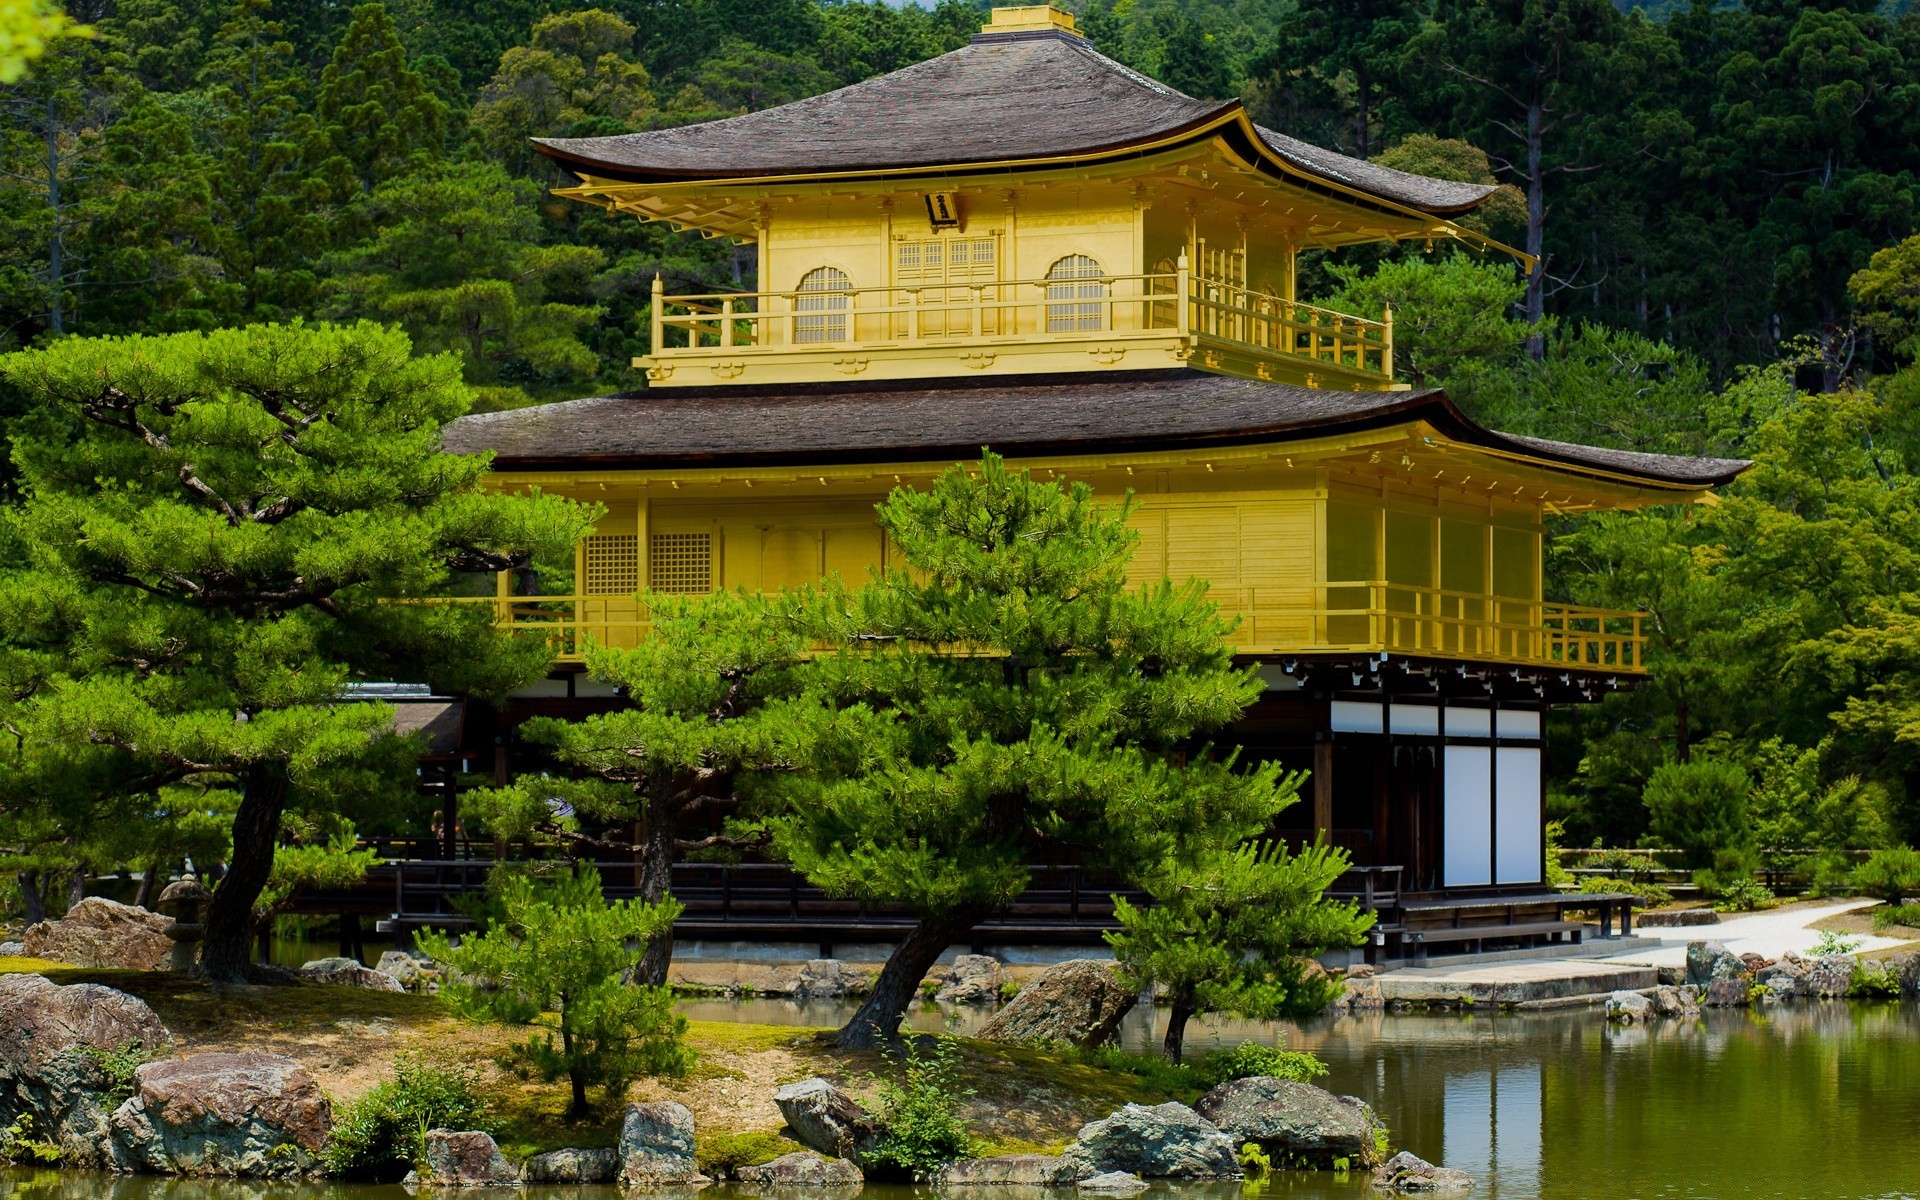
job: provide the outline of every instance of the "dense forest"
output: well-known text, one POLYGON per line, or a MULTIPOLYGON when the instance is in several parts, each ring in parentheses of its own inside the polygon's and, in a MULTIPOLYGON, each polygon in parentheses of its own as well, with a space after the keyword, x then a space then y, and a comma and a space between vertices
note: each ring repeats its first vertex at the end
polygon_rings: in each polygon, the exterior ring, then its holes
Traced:
MULTIPOLYGON (((1079 24, 1101 51, 1196 96, 1242 99, 1260 122, 1342 152, 1433 175, 1508 185, 1471 221, 1538 259, 1537 269, 1437 246, 1318 257, 1302 274, 1317 299, 1363 313, 1394 303, 1405 379, 1447 390, 1489 424, 1522 432, 1662 452, 1752 457, 1758 465, 1711 508, 1561 521, 1551 587, 1577 602, 1650 609, 1655 682, 1561 717, 1552 804, 1573 842, 1685 841, 1681 826, 1717 830, 1696 864, 1736 872, 1920 836, 1920 155, 1920 7, 1874 0, 1697 0, 1624 10, 1607 0, 1076 0, 1079 24)), ((64 337, 367 318, 400 326, 418 349, 455 351, 481 407, 509 407, 640 386, 627 361, 646 350, 648 288, 656 272, 690 288, 751 282, 752 254, 548 196, 564 180, 526 139, 659 128, 763 108, 893 70, 964 44, 987 5, 944 0, 930 8, 853 0, 391 0, 357 5, 266 0, 75 0, 67 10, 95 36, 58 40, 0 95, 0 351, 64 337)))

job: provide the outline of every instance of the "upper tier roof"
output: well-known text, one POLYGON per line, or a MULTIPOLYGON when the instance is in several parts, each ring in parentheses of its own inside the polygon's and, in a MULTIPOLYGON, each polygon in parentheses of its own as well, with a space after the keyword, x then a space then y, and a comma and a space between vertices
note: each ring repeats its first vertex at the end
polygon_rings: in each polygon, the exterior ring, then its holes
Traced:
POLYGON ((1423 419, 1456 441, 1582 471, 1695 490, 1727 482, 1747 467, 1744 461, 1659 455, 1567 444, 1498 433, 1471 422, 1442 392, 1351 392, 1304 388, 1175 367, 1159 371, 932 381, 927 383, 701 387, 593 398, 461 418, 447 427, 444 445, 454 453, 494 452, 497 471, 592 467, 650 469, 751 465, 932 461, 972 458, 984 444, 1013 457, 1284 442, 1423 419))
POLYGON ((1222 130, 1277 171, 1295 170, 1322 181, 1434 215, 1464 213, 1495 190, 1494 186, 1442 181, 1387 168, 1321 149, 1251 124, 1238 101, 1200 101, 1108 59, 1071 32, 1052 30, 978 34, 966 47, 889 74, 783 106, 707 123, 610 137, 535 139, 538 148, 575 173, 631 182, 717 180, 796 175, 838 175, 1102 156, 1222 130))

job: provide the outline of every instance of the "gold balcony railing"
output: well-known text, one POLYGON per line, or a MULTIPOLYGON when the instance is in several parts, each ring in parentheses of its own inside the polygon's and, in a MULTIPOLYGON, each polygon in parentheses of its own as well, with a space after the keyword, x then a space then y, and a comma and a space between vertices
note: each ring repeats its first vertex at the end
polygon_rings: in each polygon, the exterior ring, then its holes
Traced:
MULTIPOLYGON (((1646 671, 1643 614, 1379 582, 1326 582, 1294 588, 1216 588, 1210 594, 1227 614, 1241 617, 1233 639, 1237 651, 1249 654, 1374 652, 1634 673, 1646 671)), ((652 630, 646 606, 629 597, 601 595, 498 596, 419 601, 492 606, 497 626, 548 640, 562 662, 581 662, 590 644, 631 648, 652 630)))
POLYGON ((745 366, 757 357, 812 352, 872 353, 919 347, 1004 351, 1094 340, 1124 350, 1126 343, 1178 341, 1240 350, 1258 358, 1279 356, 1390 383, 1394 364, 1391 313, 1376 321, 1303 304, 1274 294, 1190 273, 1184 266, 1172 273, 981 281, 890 287, 668 295, 658 277, 653 284, 651 363, 658 366, 689 360, 745 366))

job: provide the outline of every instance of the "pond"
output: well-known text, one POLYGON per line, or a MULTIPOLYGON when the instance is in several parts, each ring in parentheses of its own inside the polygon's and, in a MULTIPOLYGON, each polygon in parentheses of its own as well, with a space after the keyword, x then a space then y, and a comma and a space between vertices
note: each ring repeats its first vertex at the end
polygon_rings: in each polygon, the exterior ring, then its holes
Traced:
MULTIPOLYGON (((1476 1200, 1891 1200, 1920 1194, 1920 1006, 1830 1003, 1764 1011, 1708 1011, 1703 1020, 1611 1029, 1592 1011, 1515 1015, 1373 1015, 1287 1027, 1230 1022, 1197 1026, 1191 1040, 1195 1047, 1280 1038, 1318 1053, 1332 1068, 1326 1086, 1367 1099, 1391 1126, 1394 1144, 1477 1177, 1476 1200)), ((0 1177, 0 1195, 56 1200, 399 1200, 400 1187, 215 1184, 23 1171, 0 1177)), ((1368 1194, 1363 1179, 1294 1173, 1253 1186, 1157 1187, 1146 1200, 1355 1200, 1368 1194)), ((820 1026, 837 1024, 850 1010, 840 1003, 690 1001, 689 1017, 820 1026)), ((1157 1045, 1155 1015, 1140 1008, 1122 1031, 1129 1049, 1157 1045)), ((529 1189, 528 1200, 611 1196, 610 1189, 529 1189)), ((916 1026, 935 1031, 956 1018, 930 1006, 913 1014, 916 1026)), ((864 1200, 908 1200, 909 1188, 873 1188, 864 1200)), ((736 1200, 734 1188, 702 1192, 703 1200, 736 1200)), ((955 1023, 963 1033, 983 1017, 964 1013, 955 1023)))

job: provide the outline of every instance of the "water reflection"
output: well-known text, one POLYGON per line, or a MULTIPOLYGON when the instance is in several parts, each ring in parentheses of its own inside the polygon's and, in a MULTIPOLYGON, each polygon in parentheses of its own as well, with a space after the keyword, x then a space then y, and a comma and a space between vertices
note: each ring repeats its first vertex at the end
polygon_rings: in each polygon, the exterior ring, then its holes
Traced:
MULTIPOLYGON (((1200 1026, 1193 1034, 1199 1047, 1252 1039, 1311 1048, 1330 1064, 1329 1088, 1368 1100, 1389 1124, 1395 1145, 1476 1175, 1482 1200, 1916 1200, 1920 1192, 1920 1006, 1823 1004, 1757 1012, 1711 1011, 1699 1020, 1610 1028, 1593 1012, 1498 1016, 1369 1015, 1288 1027, 1229 1021, 1200 1026)), ((0 1176, 0 1196, 59 1200, 400 1200, 403 1189, 345 1185, 246 1185, 23 1172, 0 1176)), ((1358 1200, 1368 1194, 1363 1178, 1284 1174, 1258 1186, 1155 1187, 1149 1200, 1358 1200)), ((693 1002, 684 1007, 691 1018, 831 1027, 851 1014, 847 1003, 759 1000, 693 1002)), ((987 1014, 919 1009, 912 1018, 918 1028, 972 1030, 987 1014)), ((1131 1049, 1158 1045, 1159 1015, 1143 1008, 1130 1014, 1122 1038, 1131 1049)), ((524 1192, 530 1200, 606 1200, 610 1189, 552 1188, 524 1192)), ((910 1200, 912 1189, 869 1188, 861 1200, 910 1200)), ((701 1194, 707 1200, 747 1200, 748 1192, 718 1187, 701 1194)), ((1005 1189, 992 1189, 971 1200, 1016 1200, 1005 1189)))

